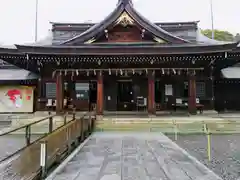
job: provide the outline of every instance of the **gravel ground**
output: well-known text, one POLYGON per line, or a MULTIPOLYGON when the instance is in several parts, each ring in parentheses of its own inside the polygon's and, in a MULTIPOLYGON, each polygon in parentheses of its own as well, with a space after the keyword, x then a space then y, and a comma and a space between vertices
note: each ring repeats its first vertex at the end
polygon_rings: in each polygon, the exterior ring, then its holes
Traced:
MULTIPOLYGON (((208 161, 207 152, 207 140, 206 136, 202 135, 185 135, 179 136, 176 142, 178 145, 186 150, 192 155, 194 156, 201 162, 211 169, 225 180, 240 180, 240 134, 236 135, 212 135, 211 139, 212 145, 212 161, 210 162, 208 161)), ((174 136, 168 134, 168 137, 174 140, 174 136)))

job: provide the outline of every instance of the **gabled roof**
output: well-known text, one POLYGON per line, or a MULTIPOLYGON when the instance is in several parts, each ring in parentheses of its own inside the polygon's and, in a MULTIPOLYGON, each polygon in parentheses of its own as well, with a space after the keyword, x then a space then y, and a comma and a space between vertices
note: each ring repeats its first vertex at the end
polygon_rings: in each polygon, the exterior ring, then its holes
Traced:
MULTIPOLYGON (((57 31, 74 31, 81 32, 81 33, 87 30, 98 23, 96 23, 91 22, 90 24, 89 22, 83 23, 76 23, 58 22, 50 22, 50 23, 52 26, 51 30, 52 32, 57 31)), ((154 24, 158 26, 164 30, 168 32, 171 32, 183 30, 187 30, 198 29, 198 25, 199 21, 187 21, 183 22, 155 22, 154 24)))
MULTIPOLYGON (((51 33, 52 37, 52 41, 49 45, 53 44, 54 45, 58 45, 76 36, 78 36, 89 29, 97 23, 70 23, 54 22, 50 22, 52 25, 51 33)), ((187 22, 160 22, 154 23, 158 26, 169 33, 173 35, 181 38, 191 42, 196 43, 196 32, 198 28, 198 21, 191 21, 187 22)))
POLYGON ((96 36, 98 34, 105 31, 108 27, 114 23, 123 13, 127 13, 134 21, 146 30, 153 34, 155 37, 163 40, 169 43, 176 44, 189 43, 189 41, 183 39, 173 35, 164 30, 160 27, 155 24, 152 23, 136 11, 133 7, 132 1, 130 0, 119 0, 117 6, 114 11, 101 22, 93 26, 86 31, 79 35, 75 36, 75 37, 64 42, 61 44, 68 45, 73 45, 77 43, 79 44, 84 43, 89 40, 96 36))

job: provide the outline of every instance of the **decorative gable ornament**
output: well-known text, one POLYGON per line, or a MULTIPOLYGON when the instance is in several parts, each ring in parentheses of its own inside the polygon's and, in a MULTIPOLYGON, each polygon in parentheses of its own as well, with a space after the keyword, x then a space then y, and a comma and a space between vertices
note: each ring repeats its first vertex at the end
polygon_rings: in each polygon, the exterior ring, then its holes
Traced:
POLYGON ((164 41, 164 40, 157 37, 154 37, 154 40, 159 43, 162 44, 166 43, 166 41, 164 41))
POLYGON ((116 24, 120 24, 125 27, 128 25, 133 25, 134 24, 134 20, 127 14, 129 13, 123 12, 120 17, 116 20, 116 24))
POLYGON ((96 39, 94 37, 85 42, 85 44, 90 44, 96 41, 96 39))

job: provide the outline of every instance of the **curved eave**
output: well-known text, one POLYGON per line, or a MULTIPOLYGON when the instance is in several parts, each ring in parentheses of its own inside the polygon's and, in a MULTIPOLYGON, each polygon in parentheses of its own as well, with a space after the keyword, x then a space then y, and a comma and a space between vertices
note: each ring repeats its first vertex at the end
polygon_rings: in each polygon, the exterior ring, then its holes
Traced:
POLYGON ((20 54, 20 53, 17 48, 1 48, 0 46, 0 54, 20 54))
POLYGON ((237 48, 235 48, 233 52, 240 53, 240 43, 237 48))
POLYGON ((170 43, 176 44, 189 43, 191 43, 188 41, 173 35, 169 33, 153 23, 152 23, 141 15, 135 10, 131 4, 127 3, 128 4, 120 3, 119 3, 113 12, 101 22, 93 26, 92 27, 81 34, 60 44, 61 45, 72 45, 78 43, 83 43, 94 37, 99 33, 104 31, 106 29, 117 20, 118 17, 125 11, 141 26, 158 38, 162 39, 170 43))
POLYGON ((161 39, 166 40, 168 42, 177 44, 186 43, 191 43, 188 41, 173 35, 166 31, 161 28, 155 24, 150 22, 149 20, 144 17, 139 13, 130 5, 128 4, 125 8, 128 13, 132 16, 134 20, 147 30, 152 33, 157 37, 161 39))
POLYGON ((113 44, 102 46, 104 45, 78 46, 30 46, 16 45, 19 51, 25 54, 31 54, 54 55, 133 55, 140 54, 144 55, 148 54, 162 55, 186 54, 199 54, 210 53, 225 52, 229 52, 236 48, 237 43, 230 43, 232 44, 216 45, 195 45, 191 44, 179 45, 166 45, 162 46, 158 45, 131 45, 133 46, 125 45, 119 45, 113 44))

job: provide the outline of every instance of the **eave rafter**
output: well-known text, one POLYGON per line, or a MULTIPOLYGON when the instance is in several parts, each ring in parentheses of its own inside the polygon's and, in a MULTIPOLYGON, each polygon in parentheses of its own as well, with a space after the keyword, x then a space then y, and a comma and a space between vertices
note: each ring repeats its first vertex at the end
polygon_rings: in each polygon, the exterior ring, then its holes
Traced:
POLYGON ((188 75, 194 73, 194 74, 203 72, 206 69, 202 68, 104 68, 98 68, 96 69, 57 69, 52 72, 52 77, 54 78, 58 74, 60 74, 67 77, 67 76, 71 76, 72 78, 75 76, 96 76, 98 72, 109 75, 110 76, 131 76, 138 75, 142 76, 143 75, 148 76, 149 72, 152 72, 153 74, 158 73, 158 75, 163 76, 171 76, 188 75))

